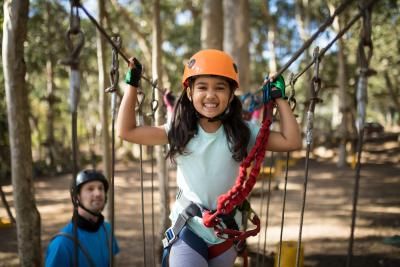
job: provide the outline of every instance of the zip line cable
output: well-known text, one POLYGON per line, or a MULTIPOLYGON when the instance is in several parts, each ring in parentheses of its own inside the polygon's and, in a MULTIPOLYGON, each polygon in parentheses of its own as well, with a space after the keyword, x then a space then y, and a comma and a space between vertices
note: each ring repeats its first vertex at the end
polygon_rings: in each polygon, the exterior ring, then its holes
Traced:
POLYGON ((353 194, 353 196, 351 230, 349 241, 347 258, 346 263, 346 267, 352 267, 354 233, 356 221, 357 208, 359 189, 361 166, 361 158, 364 134, 364 128, 366 112, 368 81, 368 76, 372 73, 369 67, 373 51, 373 45, 371 37, 372 29, 371 17, 372 13, 372 5, 366 8, 360 0, 360 8, 363 15, 363 20, 362 29, 360 33, 360 40, 358 46, 359 76, 357 87, 357 117, 356 124, 358 133, 357 150, 357 159, 355 179, 353 194))
MULTIPOLYGON (((277 267, 281 267, 282 244, 283 238, 283 231, 285 218, 286 202, 287 192, 288 174, 289 160, 290 156, 290 152, 286 152, 286 164, 284 180, 284 190, 282 198, 282 205, 281 220, 280 235, 278 253, 278 262, 277 267)), ((290 82, 289 82, 291 90, 288 100, 290 106, 293 112, 294 112, 296 106, 295 91, 294 86, 295 82, 293 73, 291 73, 290 78, 290 82)))
POLYGON ((297 60, 297 59, 305 50, 311 46, 311 45, 317 38, 322 32, 326 30, 326 28, 332 24, 336 16, 337 16, 345 10, 349 4, 350 4, 355 0, 344 0, 334 12, 318 29, 308 40, 303 43, 302 47, 300 47, 281 69, 277 72, 277 76, 281 75, 282 73, 288 69, 293 62, 297 60))
MULTIPOLYGON (((105 30, 97 21, 88 11, 80 2, 79 0, 74 0, 76 6, 82 9, 86 15, 106 39, 113 47, 118 53, 125 61, 127 63, 131 62, 130 61, 128 57, 126 55, 122 50, 122 49, 115 44, 109 35, 105 30)), ((142 74, 141 78, 151 84, 151 85, 162 93, 165 93, 166 89, 161 89, 157 87, 156 81, 153 81, 142 74)))
POLYGON ((308 181, 309 159, 310 152, 313 139, 313 125, 315 105, 321 101, 318 97, 319 92, 321 87, 321 80, 319 77, 319 66, 320 62, 319 55, 319 49, 320 48, 316 47, 313 53, 313 57, 315 62, 314 67, 314 75, 311 82, 310 89, 311 95, 309 107, 307 114, 307 122, 306 143, 307 145, 306 150, 305 171, 305 175, 303 185, 303 193, 301 211, 300 215, 299 230, 296 255, 296 267, 299 267, 300 261, 300 255, 302 236, 302 231, 304 215, 307 189, 308 181))
POLYGON ((61 61, 61 63, 70 66, 70 105, 71 121, 72 155, 72 164, 73 162, 72 170, 71 197, 73 204, 73 225, 74 247, 74 257, 73 262, 75 267, 78 267, 78 237, 77 224, 78 206, 74 198, 76 186, 76 178, 78 171, 78 146, 77 123, 78 114, 77 113, 80 91, 80 81, 79 60, 79 56, 84 44, 84 35, 80 27, 80 22, 79 11, 71 2, 70 15, 70 26, 66 35, 66 44, 69 51, 69 57, 61 61))
MULTIPOLYGON (((268 178, 264 177, 266 178, 263 177, 261 185, 261 200, 259 214, 260 220, 262 219, 263 213, 263 209, 265 194, 265 180, 268 178)), ((261 235, 262 234, 258 235, 257 249, 256 266, 257 267, 259 266, 259 257, 261 253, 260 251, 261 251, 260 245, 261 243, 261 235)), ((271 159, 269 168, 268 179, 271 179, 272 170, 272 166, 274 163, 274 154, 275 153, 271 152, 271 156, 270 159, 271 159)), ((266 240, 266 233, 267 229, 265 229, 265 236, 264 234, 265 239, 263 244, 265 244, 266 240)), ((265 246, 263 246, 263 254, 264 256, 265 250, 265 246)), ((266 216, 266 221, 268 218, 268 213, 266 216)), ((265 258, 263 256, 262 260, 265 258)), ((269 200, 268 203, 269 205, 269 200)), ((266 224, 267 226, 267 221, 266 224)))
MULTIPOLYGON (((269 171, 268 188, 267 202, 266 209, 266 215, 264 233, 263 254, 264 256, 266 253, 267 235, 268 226, 269 218, 270 201, 271 197, 271 190, 272 172, 272 166, 271 166, 269 171)), ((265 262, 266 256, 262 257, 262 266, 265 266, 265 262)), ((274 155, 272 151, 271 153, 271 163, 272 165, 273 155, 274 155)))
MULTIPOLYGON (((111 220, 110 223, 111 224, 110 243, 109 249, 110 265, 112 267, 114 266, 114 262, 113 243, 115 231, 115 200, 114 195, 115 167, 115 128, 116 106, 116 96, 117 88, 119 80, 119 65, 118 54, 115 48, 112 48, 112 64, 110 72, 110 82, 111 86, 105 90, 105 92, 111 93, 111 106, 112 130, 111 139, 112 145, 111 166, 110 189, 111 220)), ((115 43, 120 47, 121 45, 121 39, 118 35, 113 37, 115 43)))

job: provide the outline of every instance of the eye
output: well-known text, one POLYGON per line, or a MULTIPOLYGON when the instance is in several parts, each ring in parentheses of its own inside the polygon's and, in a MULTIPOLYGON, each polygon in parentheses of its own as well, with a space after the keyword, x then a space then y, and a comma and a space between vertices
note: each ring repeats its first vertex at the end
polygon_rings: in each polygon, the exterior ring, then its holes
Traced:
POLYGON ((198 85, 194 88, 201 91, 207 90, 207 86, 203 85, 198 85))
POLYGON ((216 90, 221 91, 226 90, 227 87, 222 85, 219 86, 218 87, 217 85, 216 90))

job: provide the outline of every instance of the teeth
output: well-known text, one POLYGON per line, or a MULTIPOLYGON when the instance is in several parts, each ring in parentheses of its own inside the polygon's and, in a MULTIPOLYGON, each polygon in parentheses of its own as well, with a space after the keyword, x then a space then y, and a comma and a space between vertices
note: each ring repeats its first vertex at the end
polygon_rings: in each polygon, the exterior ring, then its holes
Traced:
POLYGON ((208 108, 213 108, 217 107, 217 104, 213 103, 207 103, 203 105, 208 108))

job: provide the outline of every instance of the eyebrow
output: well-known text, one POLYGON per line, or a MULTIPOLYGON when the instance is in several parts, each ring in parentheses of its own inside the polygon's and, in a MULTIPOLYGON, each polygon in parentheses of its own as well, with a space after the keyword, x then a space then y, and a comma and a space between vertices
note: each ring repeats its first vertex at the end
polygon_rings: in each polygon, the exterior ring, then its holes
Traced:
MULTIPOLYGON (((226 82, 224 81, 220 81, 215 84, 217 85, 230 85, 226 82)), ((206 85, 209 83, 205 82, 197 82, 196 84, 195 82, 195 86, 200 85, 206 85)))

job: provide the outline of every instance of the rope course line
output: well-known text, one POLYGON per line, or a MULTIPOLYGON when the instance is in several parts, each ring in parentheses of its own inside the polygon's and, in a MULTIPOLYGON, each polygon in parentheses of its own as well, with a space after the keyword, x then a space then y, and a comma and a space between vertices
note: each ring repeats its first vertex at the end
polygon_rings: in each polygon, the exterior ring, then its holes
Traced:
POLYGON ((346 267, 352 267, 354 233, 356 221, 357 208, 359 189, 361 166, 361 158, 364 134, 364 126, 366 114, 367 93, 368 81, 368 76, 373 73, 369 67, 373 51, 373 45, 371 37, 372 27, 371 18, 372 10, 372 6, 365 7, 363 2, 360 0, 359 6, 363 15, 363 20, 362 29, 360 33, 360 40, 358 46, 359 75, 357 86, 357 116, 356 125, 358 133, 357 150, 357 158, 355 180, 353 192, 352 215, 351 228, 348 249, 348 253, 346 261, 346 267))
POLYGON ((307 123, 306 142, 307 146, 306 148, 305 171, 305 175, 303 185, 302 203, 300 216, 299 231, 297 246, 296 257, 296 267, 299 267, 300 259, 300 255, 302 235, 302 231, 307 190, 308 178, 309 162, 309 158, 313 136, 313 125, 315 105, 322 101, 317 97, 321 87, 321 80, 319 77, 319 66, 320 62, 319 55, 319 47, 315 47, 313 54, 313 60, 315 61, 314 68, 314 75, 312 79, 310 87, 310 91, 311 95, 310 102, 307 114, 307 123))
MULTIPOLYGON (((269 213, 271 198, 271 190, 272 172, 272 166, 274 158, 274 154, 275 153, 271 152, 271 164, 269 172, 268 187, 267 203, 266 212, 265 224, 264 235, 263 252, 263 256, 266 252, 267 236, 268 225, 269 217, 269 213)), ((262 266, 265 266, 265 258, 267 257, 262 257, 262 266)))
MULTIPOLYGON (((144 266, 146 267, 147 265, 146 243, 145 230, 145 222, 144 218, 145 214, 144 207, 144 185, 143 164, 143 146, 139 144, 139 174, 140 178, 141 200, 141 213, 142 232, 143 250, 143 254, 144 266)), ((145 98, 145 95, 143 93, 137 96, 142 96, 137 98, 136 112, 138 121, 138 125, 144 125, 144 115, 142 110, 142 106, 144 102, 145 98)))
MULTIPOLYGON (((106 31, 88 11, 80 2, 79 0, 74 0, 75 3, 76 1, 76 6, 82 9, 83 11, 89 19, 106 39, 109 44, 113 46, 113 47, 118 53, 125 61, 127 63, 131 62, 130 61, 126 54, 122 51, 122 48, 117 46, 113 41, 112 39, 106 31)), ((167 90, 159 88, 157 86, 157 80, 153 81, 147 77, 142 74, 141 78, 146 81, 159 91, 164 94, 167 90)))
MULTIPOLYGON (((77 109, 79 101, 80 87, 79 56, 84 44, 84 35, 80 27, 80 22, 79 11, 74 1, 71 1, 70 14, 70 23, 69 28, 66 34, 66 44, 69 51, 69 56, 67 59, 61 60, 61 63, 70 67, 70 103, 71 121, 72 155, 72 184, 76 183, 75 177, 76 178, 78 171, 78 147, 77 124, 77 109)), ((77 228, 77 219, 78 207, 76 202, 72 200, 74 208, 73 224, 74 246, 74 257, 73 261, 75 267, 78 267, 78 250, 79 248, 77 228)), ((71 192, 71 199, 73 198, 72 191, 71 192)))
MULTIPOLYGON (((155 266, 155 253, 156 255, 155 248, 155 226, 154 222, 155 222, 154 201, 154 147, 150 145, 151 165, 151 219, 152 217, 151 221, 152 243, 152 258, 151 256, 152 262, 152 266, 155 266)), ((149 115, 151 119, 153 126, 155 123, 155 114, 158 107, 158 102, 156 99, 155 90, 156 92, 156 87, 152 85, 152 94, 151 109, 151 113, 147 115, 149 115)), ((156 82, 151 85, 157 84, 157 80, 156 82)))
MULTIPOLYGON (((112 63, 110 71, 110 86, 104 91, 110 93, 111 93, 111 112, 112 126, 111 141, 112 145, 111 152, 111 166, 110 189, 110 196, 111 214, 111 218, 110 222, 111 226, 111 230, 110 235, 111 235, 109 248, 110 266, 113 267, 114 265, 114 256, 113 251, 112 240, 114 240, 115 226, 115 196, 114 192, 115 170, 115 128, 116 106, 116 95, 119 79, 119 65, 118 54, 115 48, 112 48, 112 63)), ((121 47, 121 39, 119 35, 113 36, 113 40, 117 46, 121 47)))
MULTIPOLYGON (((262 218, 263 214, 263 208, 265 193, 264 187, 265 185, 265 179, 262 179, 261 190, 261 202, 260 206, 259 215, 260 219, 262 218)), ((260 248, 261 239, 261 235, 258 235, 257 249, 256 266, 257 267, 259 266, 259 258, 261 249, 260 248)), ((271 153, 271 160, 269 168, 269 179, 273 178, 272 177, 272 166, 274 162, 274 155, 272 151, 271 153)), ((265 229, 265 237, 263 245, 267 244, 266 243, 266 233, 267 229, 265 229)), ((263 246, 263 255, 265 252, 265 246, 263 246)), ((266 215, 266 220, 268 220, 268 215, 266 215)), ((264 256, 263 259, 261 260, 264 260, 264 256)))
MULTIPOLYGON (((282 198, 282 205, 281 220, 280 235, 278 251, 278 262, 277 267, 281 267, 282 244, 283 238, 283 231, 285 218, 286 202, 287 192, 288 174, 289 160, 290 156, 290 152, 287 152, 286 155, 285 173, 284 180, 284 190, 282 198)), ((290 94, 288 98, 288 102, 293 112, 294 111, 296 107, 295 90, 294 86, 295 82, 294 77, 294 73, 291 73, 290 78, 290 94)))

